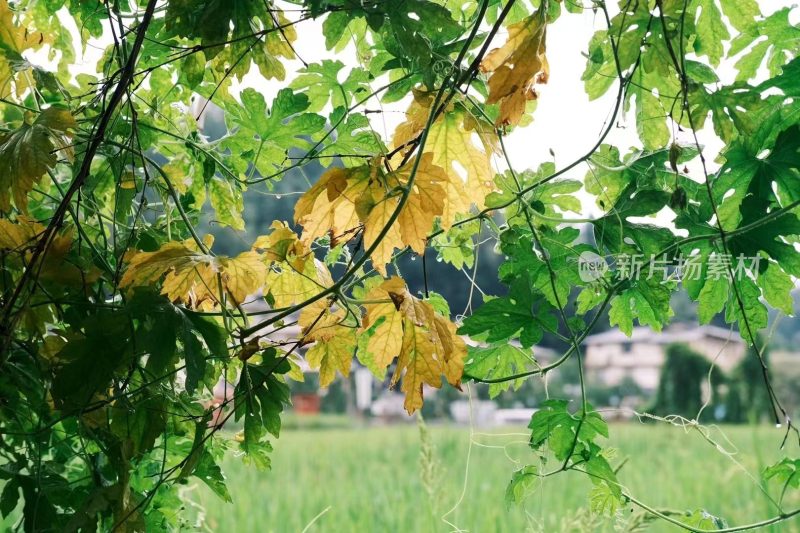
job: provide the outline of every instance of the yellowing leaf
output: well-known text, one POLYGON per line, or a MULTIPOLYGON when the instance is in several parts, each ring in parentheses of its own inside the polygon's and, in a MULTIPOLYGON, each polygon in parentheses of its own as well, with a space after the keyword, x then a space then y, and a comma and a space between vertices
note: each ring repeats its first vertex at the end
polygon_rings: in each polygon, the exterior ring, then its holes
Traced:
MULTIPOLYGON (((444 169, 449 179, 443 184, 445 193, 441 216, 442 227, 448 229, 455 220, 457 214, 467 213, 473 204, 480 208, 484 208, 486 196, 494 190, 493 178, 494 174, 490 157, 496 150, 492 140, 491 125, 477 120, 460 107, 453 107, 440 115, 430 127, 424 151, 432 154, 431 163, 444 169)), ((401 160, 412 146, 408 144, 421 133, 425 126, 431 111, 432 96, 415 91, 415 97, 406 113, 407 120, 398 126, 394 133, 393 144, 395 149, 408 145, 409 149, 398 151, 393 162, 401 160)))
POLYGON ((444 229, 449 229, 458 214, 468 212, 473 203, 481 210, 485 205, 485 198, 495 189, 493 181, 494 173, 490 160, 492 145, 484 134, 477 130, 477 123, 464 112, 459 113, 453 112, 444 114, 432 125, 425 148, 433 153, 433 164, 443 167, 450 178, 446 185, 446 197, 442 217, 442 225, 444 229), (472 136, 477 136, 481 141, 481 147, 475 144, 472 136), (462 178, 458 172, 459 167, 463 168, 467 175, 462 178))
POLYGON ((333 381, 337 370, 346 378, 349 374, 356 343, 356 330, 350 327, 342 326, 337 326, 335 336, 323 342, 317 342, 306 352, 306 360, 312 368, 318 368, 320 373, 320 387, 326 387, 333 381))
POLYGON ((32 124, 25 123, 15 130, 0 135, 0 211, 8 212, 11 208, 11 198, 22 213, 27 213, 28 194, 48 170, 54 167, 58 160, 57 152, 62 151, 70 158, 73 151, 69 148, 72 131, 78 126, 68 110, 51 107, 41 112, 32 124))
MULTIPOLYGON (((73 245, 72 227, 54 235, 51 239, 46 253, 37 267, 39 280, 63 286, 73 286, 77 287, 90 284, 97 280, 100 274, 96 267, 89 265, 78 265, 67 257, 73 245)), ((39 239, 45 230, 43 225, 30 218, 23 216, 18 216, 16 222, 5 219, 0 219, 0 250, 6 250, 19 254, 27 264, 33 250, 39 243, 39 239)))
POLYGON ((0 249, 21 252, 35 245, 39 237, 44 232, 45 227, 34 220, 20 215, 15 223, 7 219, 0 219, 0 249))
POLYGON ((7 97, 11 92, 13 84, 17 96, 21 96, 31 87, 33 80, 33 70, 21 54, 28 49, 41 47, 44 43, 51 43, 53 39, 38 31, 33 31, 29 26, 30 20, 19 21, 15 24, 14 15, 7 0, 0 0, 0 97, 7 97))
MULTIPOLYGON (((402 241, 418 254, 423 254, 427 240, 427 236, 432 230, 435 218, 443 214, 445 202, 445 188, 449 181, 442 168, 431 164, 431 154, 423 154, 415 176, 412 190, 400 214, 398 219, 402 241)), ((394 177, 398 179, 400 184, 404 186, 408 184, 411 176, 412 165, 408 164, 395 173, 394 177)))
POLYGON ((378 368, 385 368, 397 357, 397 366, 391 381, 393 386, 402 378, 401 390, 406 394, 404 406, 410 414, 423 406, 423 385, 440 388, 443 376, 452 386, 459 387, 466 353, 465 343, 456 333, 456 328, 447 318, 437 314, 432 305, 412 296, 401 278, 393 277, 368 292, 367 300, 379 302, 365 305, 367 312, 364 322, 364 332, 375 324, 375 329, 367 345, 367 350, 373 357, 378 368))
POLYGON ((370 249, 377 241, 377 246, 372 253, 371 258, 376 270, 386 277, 386 270, 385 265, 391 260, 394 249, 400 249, 404 247, 403 241, 399 227, 396 221, 390 224, 390 220, 399 205, 399 196, 381 198, 371 209, 364 223, 364 247, 370 249), (381 237, 385 229, 385 234, 381 237))
POLYGON ((304 341, 314 343, 306 353, 305 358, 311 368, 319 369, 320 375, 320 385, 325 388, 334 380, 337 369, 346 378, 349 374, 357 342, 357 325, 349 325, 345 323, 347 316, 343 309, 331 310, 328 301, 320 300, 304 308, 300 315, 299 322, 303 329, 304 341))
POLYGON ((350 169, 332 168, 325 172, 318 182, 302 196, 295 206, 295 221, 303 226, 302 241, 308 245, 315 239, 330 233, 333 245, 360 225, 359 217, 356 212, 356 203, 367 189, 372 168, 369 165, 350 169))
POLYGON ((253 294, 264 285, 266 274, 266 267, 260 255, 252 251, 245 252, 234 258, 214 256, 198 251, 192 241, 168 242, 155 252, 138 252, 132 256, 120 283, 121 288, 152 285, 163 278, 162 293, 172 301, 181 302, 193 307, 207 309, 219 306, 221 299, 220 291, 224 291, 224 296, 233 304, 242 303, 249 294, 253 294))
POLYGON ((524 114, 526 102, 538 98, 534 85, 538 83, 547 83, 549 68, 545 53, 546 33, 546 9, 540 8, 537 12, 520 22, 509 26, 509 36, 505 45, 488 53, 480 64, 481 72, 492 72, 488 81, 489 91, 487 103, 500 103, 500 108, 496 126, 517 125, 524 114))
POLYGON ((334 237, 333 242, 346 236, 353 237, 356 229, 363 225, 364 247, 369 248, 378 243, 371 257, 376 269, 386 276, 385 265, 391 260, 394 250, 410 246, 416 253, 423 253, 427 237, 432 230, 436 217, 442 215, 446 201, 445 185, 450 181, 444 170, 432 163, 433 155, 425 153, 419 163, 407 200, 394 222, 389 223, 398 207, 403 190, 409 184, 414 164, 413 160, 394 172, 384 173, 376 162, 353 169, 331 169, 299 200, 295 210, 295 220, 304 225, 301 244, 306 246, 314 239, 330 233, 334 237), (379 239, 385 227, 387 233, 379 239))
POLYGON ((51 39, 45 39, 44 33, 33 31, 23 25, 18 25, 14 23, 14 14, 11 10, 7 0, 0 0, 0 48, 20 54, 24 51, 31 48, 40 46, 51 39))
POLYGON ((315 258, 312 252, 284 222, 274 221, 271 227, 273 231, 268 235, 259 237, 253 246, 254 250, 260 250, 270 270, 266 273, 265 287, 272 297, 276 307, 287 307, 301 302, 313 296, 333 283, 327 267, 315 258))

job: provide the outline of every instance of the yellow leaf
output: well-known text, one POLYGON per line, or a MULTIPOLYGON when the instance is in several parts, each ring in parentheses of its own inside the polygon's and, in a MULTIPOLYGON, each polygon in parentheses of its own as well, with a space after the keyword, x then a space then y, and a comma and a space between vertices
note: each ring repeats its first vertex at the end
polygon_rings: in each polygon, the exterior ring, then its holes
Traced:
MULTIPOLYGON (((422 254, 425 248, 427 236, 432 230, 435 218, 443 214, 445 202, 445 189, 449 180, 443 169, 432 164, 432 154, 423 154, 414 179, 413 188, 402 210, 398 219, 402 241, 418 254, 422 254)), ((394 177, 398 180, 400 185, 407 186, 410 179, 413 166, 413 161, 394 173, 394 177)))
MULTIPOLYGON (((50 241, 47 251, 38 267, 39 280, 61 285, 79 287, 93 283, 99 278, 100 274, 99 270, 93 266, 79 265, 67 258, 73 243, 72 228, 54 235, 50 241)), ((43 225, 30 218, 23 216, 18 216, 16 222, 5 219, 0 219, 0 250, 8 250, 21 255, 27 261, 45 229, 43 225)))
POLYGON ((7 0, 0 0, 0 48, 13 51, 19 54, 28 49, 40 46, 47 42, 51 42, 53 39, 46 39, 43 33, 35 31, 31 31, 27 26, 14 24, 14 14, 11 10, 7 0))
POLYGON ((430 93, 426 93, 416 89, 412 89, 413 100, 406 112, 406 121, 397 126, 394 132, 392 142, 394 150, 405 146, 409 147, 399 151, 393 162, 401 161, 410 147, 410 143, 422 132, 429 119, 433 97, 430 93))
POLYGON ((385 173, 376 162, 351 169, 331 169, 299 200, 295 210, 295 220, 304 226, 301 244, 307 246, 315 239, 327 234, 333 235, 332 246, 337 239, 354 237, 358 228, 363 225, 364 246, 368 249, 378 243, 371 257, 374 267, 385 276, 385 265, 391 260, 394 250, 409 246, 417 253, 423 253, 428 233, 432 231, 436 217, 442 215, 446 201, 446 186, 450 179, 443 169, 433 164, 433 155, 425 153, 419 163, 412 187, 405 204, 389 228, 389 222, 398 208, 403 189, 408 186, 415 161, 410 161, 396 171, 385 173), (387 233, 378 241, 385 227, 387 233))
POLYGON ((534 86, 538 83, 547 83, 549 68, 545 54, 546 46, 546 9, 540 8, 537 12, 519 23, 509 26, 509 33, 507 41, 502 47, 489 52, 482 61, 480 67, 482 72, 492 72, 488 81, 489 91, 487 103, 500 103, 500 111, 496 122, 497 126, 517 125, 524 114, 526 102, 538 98, 534 86))
POLYGON ((458 214, 468 212, 473 203, 481 210, 485 205, 485 197, 495 189, 493 181, 494 173, 490 160, 492 144, 486 140, 486 136, 475 127, 474 122, 464 111, 461 112, 445 113, 433 124, 429 133, 426 149, 433 153, 433 164, 443 167, 450 178, 446 186, 447 198, 442 216, 442 225, 444 229, 449 229, 458 214), (466 175, 462 177, 457 171, 460 166, 466 175), (478 137, 481 145, 476 145, 472 137, 478 137))
POLYGON ((15 223, 7 219, 0 219, 0 249, 21 252, 28 248, 35 246, 37 240, 45 229, 45 227, 34 220, 20 215, 15 223))
POLYGON ((253 248, 260 251, 269 269, 266 275, 265 286, 272 296, 275 307, 286 307, 297 304, 313 296, 333 283, 330 273, 325 265, 316 259, 311 251, 284 222, 275 221, 272 225, 272 233, 257 238, 253 248))
POLYGON ((319 300, 302 309, 298 322, 303 329, 303 341, 314 343, 306 353, 305 357, 310 367, 320 371, 320 385, 325 388, 334 380, 337 369, 346 378, 349 374, 357 341, 357 324, 346 324, 347 314, 343 309, 331 310, 329 300, 319 300))
POLYGON ((356 345, 356 328, 338 325, 334 329, 334 333, 332 337, 323 341, 316 342, 306 353, 305 357, 311 368, 318 368, 320 373, 320 387, 326 387, 334 380, 337 369, 345 377, 349 376, 352 360, 356 345))
POLYGON ((138 252, 131 257, 126 271, 120 283, 121 288, 152 285, 163 278, 161 293, 167 296, 170 300, 184 303, 192 307, 207 309, 217 307, 222 300, 220 293, 222 289, 224 297, 234 305, 242 303, 248 295, 257 292, 264 284, 266 273, 266 267, 258 253, 251 251, 245 252, 234 258, 212 256, 198 251, 191 241, 167 243, 155 252, 138 252))
POLYGON ((404 406, 410 414, 423 406, 423 385, 440 389, 443 376, 452 386, 459 387, 466 350, 465 342, 456 334, 456 328, 447 318, 437 314, 430 304, 412 296, 401 278, 395 276, 368 292, 367 300, 375 303, 365 304, 367 314, 364 323, 364 331, 368 330, 372 324, 376 324, 375 330, 367 345, 367 350, 373 357, 378 368, 385 368, 397 357, 397 365, 391 382, 393 386, 402 378, 401 389, 406 395, 404 406))
MULTIPOLYGON (((403 241, 397 221, 389 224, 391 218, 399 204, 399 196, 383 198, 377 201, 370 211, 364 222, 364 249, 370 249, 377 242, 377 246, 372 253, 371 258, 374 266, 381 275, 386 276, 386 270, 385 265, 391 260, 394 249, 400 249, 404 247, 403 241), (386 234, 381 236, 386 228, 386 234)), ((378 185, 373 187, 377 194, 382 194, 382 188, 378 185)))
MULTIPOLYGON (((447 230, 455 220, 457 214, 467 213, 473 204, 479 208, 485 207, 485 197, 494 190, 491 156, 497 150, 492 140, 493 134, 491 125, 473 118, 461 106, 452 106, 435 120, 430 128, 424 150, 432 154, 431 163, 445 170, 448 179, 443 185, 446 193, 441 214, 442 227, 447 230)), ((406 145, 419 136, 426 125, 433 99, 430 95, 415 91, 413 100, 406 113, 406 121, 398 126, 393 136, 393 147, 397 149, 406 145)), ((392 160, 396 164, 405 156, 407 149, 398 152, 392 160)))
POLYGON ((25 123, 15 130, 0 135, 0 211, 8 212, 11 208, 12 195, 17 208, 23 213, 27 212, 28 194, 47 171, 55 166, 58 160, 57 152, 61 152, 70 158, 72 153, 71 143, 72 133, 78 126, 69 111, 52 107, 41 112, 31 124, 25 123))
POLYGON ((369 185, 370 167, 364 166, 350 169, 332 168, 325 172, 318 182, 303 195, 295 206, 294 221, 304 226, 301 241, 307 245, 317 238, 330 234, 332 238, 332 245, 335 246, 337 239, 341 239, 360 225, 360 221, 356 211, 356 202, 364 193, 369 185))

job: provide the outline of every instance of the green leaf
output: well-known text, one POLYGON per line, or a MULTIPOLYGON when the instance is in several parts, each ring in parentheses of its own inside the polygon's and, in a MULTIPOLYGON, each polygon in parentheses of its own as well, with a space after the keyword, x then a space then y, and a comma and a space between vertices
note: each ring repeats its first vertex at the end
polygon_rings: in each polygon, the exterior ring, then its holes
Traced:
POLYGON ((13 512, 17 505, 19 500, 19 484, 16 477, 13 477, 5 483, 2 492, 0 495, 0 516, 7 517, 13 512))
POLYGON ((512 474, 512 478, 506 489, 505 498, 507 504, 519 504, 536 491, 537 485, 539 483, 538 468, 534 465, 527 465, 516 471, 512 474))
POLYGON ((647 325, 656 331, 661 331, 663 327, 669 320, 673 313, 669 303, 671 290, 654 278, 652 279, 640 280, 632 284, 630 288, 624 290, 612 299, 609 314, 610 325, 618 325, 621 331, 630 337, 632 333, 634 318, 642 325, 647 325))
POLYGON ((794 314, 792 292, 794 288, 794 283, 789 275, 783 272, 778 265, 774 263, 770 263, 765 270, 757 277, 757 284, 762 288, 764 297, 767 302, 787 315, 794 314))
POLYGON ((546 307, 538 312, 534 312, 533 301, 530 291, 523 289, 517 291, 512 288, 510 296, 488 300, 466 319, 459 330, 459 334, 470 335, 482 335, 488 333, 484 338, 489 342, 495 342, 518 337, 523 347, 527 349, 541 340, 545 329, 551 329, 555 328, 554 317, 546 307))
POLYGON ((698 298, 698 319, 701 324, 708 324, 717 314, 723 310, 728 300, 730 284, 730 280, 721 277, 716 279, 708 278, 705 282, 698 298))
POLYGON ((275 349, 269 348, 262 353, 260 364, 244 364, 239 382, 235 388, 234 415, 236 422, 244 417, 244 433, 241 445, 243 451, 257 464, 265 467, 269 467, 269 460, 265 456, 267 451, 272 450, 268 442, 264 440, 265 431, 276 437, 280 434, 281 423, 280 416, 284 406, 289 404, 289 390, 287 385, 278 377, 290 371, 291 367, 285 357, 279 357, 275 349))
POLYGON ((298 75, 290 84, 290 88, 303 90, 309 101, 309 111, 317 112, 323 109, 329 101, 334 109, 338 107, 349 108, 354 101, 360 100, 370 92, 369 84, 370 78, 369 73, 360 68, 353 68, 343 82, 339 81, 340 71, 346 66, 338 60, 324 60, 320 63, 314 63, 300 70, 298 75))
POLYGON ((586 457, 591 457, 599 453, 599 448, 593 443, 597 436, 608 437, 608 427, 597 412, 589 411, 585 414, 581 412, 572 415, 567 409, 569 401, 565 400, 550 399, 543 402, 538 410, 534 413, 528 426, 531 430, 530 446, 535 450, 539 450, 546 444, 558 460, 564 461, 574 454, 586 453, 586 457))
POLYGON ((695 52, 700 56, 704 55, 708 57, 711 65, 715 66, 719 65, 720 60, 723 56, 724 52, 723 42, 729 39, 730 35, 724 22, 720 10, 717 5, 715 0, 701 0, 697 2, 700 12, 696 22, 697 36, 694 43, 695 52))
MULTIPOLYGON (((733 56, 743 51, 752 43, 760 38, 765 37, 746 52, 737 62, 735 66, 739 72, 736 81, 745 81, 753 78, 764 61, 771 76, 777 76, 786 60, 797 54, 797 41, 800 36, 800 29, 790 23, 789 16, 792 8, 786 7, 775 12, 762 20, 754 20, 745 25, 738 16, 737 24, 744 26, 739 34, 732 42, 728 55, 733 56)), ((758 8, 753 6, 749 0, 745 5, 750 12, 758 8)), ((726 10, 726 14, 739 10, 737 2, 737 7, 726 10)))
POLYGON ((202 481, 218 496, 227 503, 231 503, 232 499, 226 484, 224 475, 212 456, 207 450, 204 450, 200 460, 193 472, 193 475, 202 481))
POLYGON ((592 512, 602 516, 608 516, 613 517, 619 506, 619 498, 608 484, 603 483, 594 486, 590 493, 590 508, 592 512))
POLYGON ((203 81, 205 75, 206 65, 206 61, 205 54, 200 49, 187 57, 182 61, 181 70, 182 73, 185 77, 188 88, 194 88, 200 85, 203 81))
MULTIPOLYGON (((473 377, 486 380, 505 378, 529 370, 532 366, 536 366, 536 362, 530 352, 507 343, 499 343, 484 347, 468 346, 468 355, 464 368, 464 373, 473 377)), ((502 392, 508 390, 513 385, 516 391, 522 384, 525 378, 520 378, 489 384, 489 394, 492 399, 502 392)))
POLYGON ((775 480, 782 486, 788 486, 794 488, 800 488, 800 460, 795 459, 783 458, 782 460, 764 469, 763 476, 765 481, 775 480))
POLYGON ((768 202, 775 201, 783 205, 800 199, 800 126, 795 125, 783 131, 777 130, 779 116, 773 115, 773 119, 764 123, 756 135, 734 141, 724 153, 725 164, 712 182, 716 201, 719 205, 719 220, 725 230, 734 229, 742 219, 742 203, 748 194, 754 194, 768 202), (773 186, 777 191, 777 197, 773 190, 773 186))
POLYGON ((699 509, 689 513, 688 511, 681 519, 681 522, 687 526, 706 530, 716 530, 723 529, 728 527, 725 520, 709 513, 703 509, 699 509))
POLYGON ((732 297, 726 311, 726 321, 730 323, 736 321, 741 335, 750 345, 755 342, 758 331, 766 327, 768 323, 768 313, 766 308, 759 300, 761 291, 753 281, 746 277, 736 280, 736 286, 738 290, 739 299, 732 297))

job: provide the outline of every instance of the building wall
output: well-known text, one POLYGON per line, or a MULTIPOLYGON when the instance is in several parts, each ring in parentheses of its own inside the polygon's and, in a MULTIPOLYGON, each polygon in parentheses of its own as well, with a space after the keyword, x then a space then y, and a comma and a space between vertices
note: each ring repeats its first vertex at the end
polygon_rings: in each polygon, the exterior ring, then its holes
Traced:
MULTIPOLYGON (((664 363, 668 344, 661 344, 641 342, 623 342, 625 343, 592 344, 585 347, 585 365, 589 376, 608 386, 619 385, 626 377, 630 377, 645 391, 654 391, 658 386, 661 369, 664 363)), ((691 348, 715 363, 724 373, 729 373, 739 364, 745 353, 744 344, 706 336, 686 343, 691 348)))
POLYGON ((744 343, 734 342, 728 342, 727 340, 710 337, 704 337, 687 343, 691 349, 703 355, 711 361, 715 363, 718 368, 726 373, 731 372, 740 362, 744 356, 746 349, 744 343))

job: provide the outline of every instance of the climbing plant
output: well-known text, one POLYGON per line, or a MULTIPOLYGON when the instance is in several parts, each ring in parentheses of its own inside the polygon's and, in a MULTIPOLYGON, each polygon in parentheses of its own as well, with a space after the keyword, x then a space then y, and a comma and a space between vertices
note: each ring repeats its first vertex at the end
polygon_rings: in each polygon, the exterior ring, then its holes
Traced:
MULTIPOLYGON (((767 325, 768 306, 791 314, 791 291, 800 272, 796 244, 800 229, 800 33, 789 7, 765 12, 756 0, 403 0, 137 0, 0 0, 0 435, 0 514, 20 512, 24 530, 174 530, 186 524, 177 487, 196 477, 224 500, 231 500, 218 460, 234 448, 255 468, 267 468, 289 398, 288 380, 302 379, 301 363, 318 370, 321 387, 350 372, 354 359, 403 393, 409 415, 423 407, 425 388, 460 387, 465 381, 489 383, 493 395, 564 365, 577 365, 583 387, 581 342, 603 317, 628 335, 636 322, 659 331, 671 320, 670 295, 681 286, 697 303, 702 323, 720 316, 750 344, 775 423, 786 424, 785 446, 795 445, 798 436, 771 384, 757 333, 767 325), (514 161, 504 139, 525 134, 538 106, 547 106, 548 40, 563 19, 592 11, 601 29, 586 37, 584 89, 592 101, 610 93, 611 112, 595 144, 569 163, 514 161), (504 256, 498 277, 507 290, 472 300, 465 315, 454 316, 428 276, 421 287, 409 287, 400 258, 431 252, 460 270, 475 266, 479 246, 495 246, 504 256), (255 228, 244 214, 244 199, 274 191, 290 179, 294 217, 255 228), (260 235, 239 254, 221 255, 200 224, 210 216, 219 225, 260 235), (547 333, 559 336, 568 347, 558 358, 540 366, 532 349, 547 333), (626 119, 636 126, 637 147, 611 145, 612 132, 626 119), (224 112, 225 132, 214 137, 203 126, 214 108, 224 112), (586 199, 602 213, 588 221, 592 238, 580 235, 586 199), (297 47, 317 38, 325 59, 302 56, 297 47), (404 115, 392 132, 382 132, 376 122, 393 111, 404 115), (220 380, 233 384, 221 404, 210 402, 220 380), (240 433, 221 431, 229 420, 242 422, 240 433)), ((661 511, 632 495, 605 444, 609 426, 583 396, 574 405, 565 399, 546 398, 530 422, 532 453, 556 459, 547 470, 539 460, 514 473, 505 495, 520 503, 543 477, 574 470, 592 479, 591 509, 600 514, 628 506, 693 531, 747 529, 782 522, 800 513, 777 500, 762 522, 731 527, 700 509, 679 513, 661 511)), ((764 473, 787 494, 798 487, 797 461, 789 455, 764 473)))

